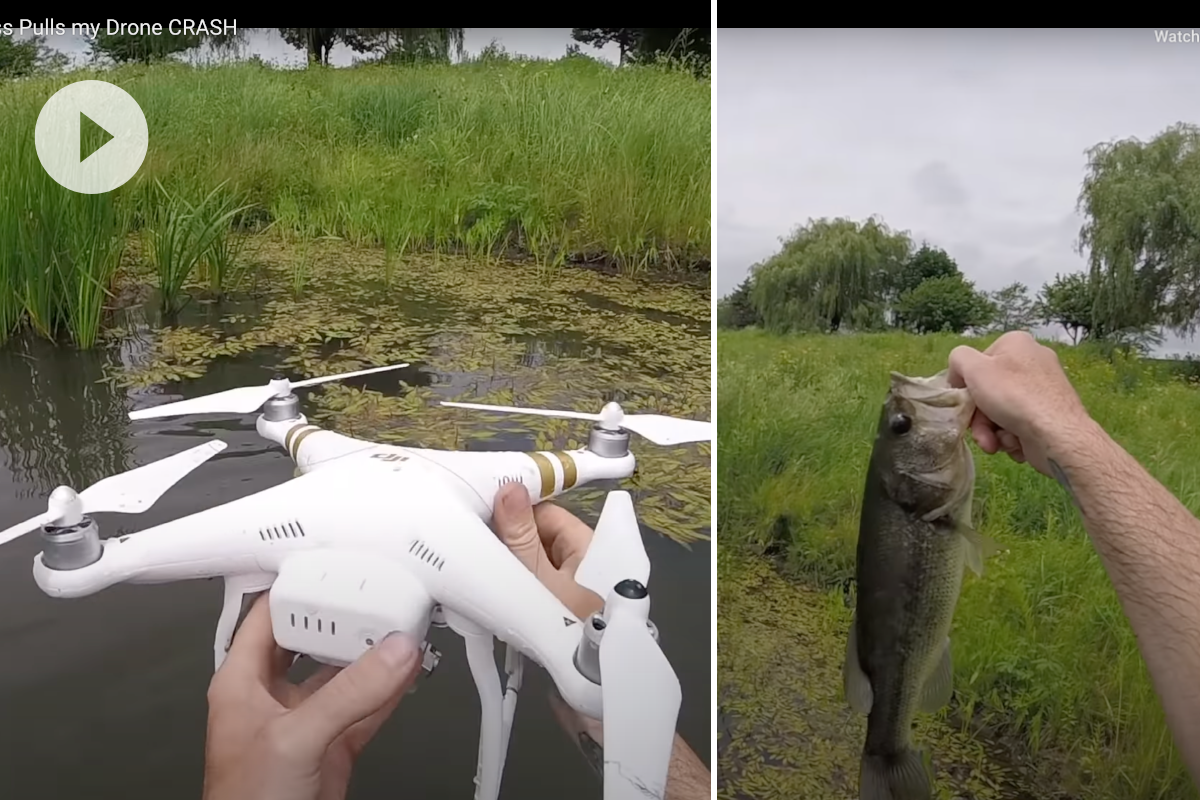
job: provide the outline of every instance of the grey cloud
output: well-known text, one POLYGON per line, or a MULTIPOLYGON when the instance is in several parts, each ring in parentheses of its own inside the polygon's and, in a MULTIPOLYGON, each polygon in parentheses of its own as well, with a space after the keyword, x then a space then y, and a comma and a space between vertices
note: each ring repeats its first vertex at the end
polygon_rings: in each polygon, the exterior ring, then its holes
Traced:
POLYGON ((968 205, 969 196, 963 184, 946 162, 937 161, 926 164, 912 175, 912 186, 918 197, 928 205, 956 207, 968 205))

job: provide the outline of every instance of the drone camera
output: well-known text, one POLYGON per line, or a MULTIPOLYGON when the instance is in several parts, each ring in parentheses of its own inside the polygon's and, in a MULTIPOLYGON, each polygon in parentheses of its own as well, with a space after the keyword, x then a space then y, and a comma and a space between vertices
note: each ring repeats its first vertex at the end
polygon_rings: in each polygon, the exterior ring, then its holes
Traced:
POLYGON ((92 517, 84 516, 77 524, 63 527, 46 526, 42 528, 42 538, 44 545, 42 560, 46 568, 62 571, 76 570, 89 566, 99 560, 103 553, 103 547, 100 540, 98 527, 92 517))
MULTIPOLYGON (((397 563, 379 559, 377 555, 321 549, 297 554, 285 561, 272 587, 270 603, 275 640, 283 648, 308 655, 318 661, 336 666, 348 665, 392 632, 402 632, 423 643, 430 626, 433 603, 420 583, 397 563)), ((424 664, 429 672, 437 664, 437 656, 425 651, 424 664)))

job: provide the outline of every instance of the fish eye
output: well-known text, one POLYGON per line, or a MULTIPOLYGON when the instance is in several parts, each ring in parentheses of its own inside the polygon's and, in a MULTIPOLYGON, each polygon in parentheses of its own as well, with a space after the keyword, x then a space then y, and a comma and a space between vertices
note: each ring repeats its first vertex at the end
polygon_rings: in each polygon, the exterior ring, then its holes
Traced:
POLYGON ((902 435, 908 432, 912 426, 912 419, 907 414, 899 413, 892 416, 889 421, 889 425, 891 429, 895 434, 902 435))

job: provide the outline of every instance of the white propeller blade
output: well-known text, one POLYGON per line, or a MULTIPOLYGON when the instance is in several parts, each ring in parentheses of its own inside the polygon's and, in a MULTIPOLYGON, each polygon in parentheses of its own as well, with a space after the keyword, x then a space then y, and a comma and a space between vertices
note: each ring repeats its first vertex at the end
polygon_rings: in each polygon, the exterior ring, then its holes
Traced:
POLYGON ((575 581, 603 598, 608 596, 618 582, 627 579, 633 579, 644 585, 648 584, 650 563, 642 538, 631 495, 625 491, 613 491, 608 494, 596 525, 592 540, 576 571, 575 581))
POLYGON ((625 415, 617 403, 607 403, 600 414, 572 411, 561 411, 443 401, 442 405, 447 406, 504 413, 514 413, 594 421, 611 430, 623 428, 638 434, 658 445, 670 445, 711 440, 711 422, 678 418, 655 414, 641 414, 625 415))
POLYGON ((650 797, 665 798, 665 789, 681 700, 681 688, 678 678, 635 607, 619 604, 609 616, 601 641, 599 654, 601 677, 604 738, 604 800, 643 800, 650 797))
POLYGON ((101 512, 140 513, 148 509, 172 486, 201 464, 227 447, 221 440, 214 440, 166 458, 103 479, 77 494, 67 486, 59 487, 50 497, 47 512, 0 532, 0 546, 23 534, 66 517, 101 512))
POLYGON ((133 420, 170 416, 213 413, 252 413, 261 407, 266 401, 275 396, 286 396, 293 388, 301 388, 342 379, 407 367, 408 363, 404 363, 291 382, 285 378, 273 380, 262 386, 240 387, 199 397, 130 412, 129 417, 133 420))

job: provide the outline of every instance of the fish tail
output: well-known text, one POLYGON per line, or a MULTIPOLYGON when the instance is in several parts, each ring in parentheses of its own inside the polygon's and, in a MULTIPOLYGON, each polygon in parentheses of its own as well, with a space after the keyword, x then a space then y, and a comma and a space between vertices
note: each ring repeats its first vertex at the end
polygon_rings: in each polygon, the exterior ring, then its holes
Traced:
POLYGON ((895 753, 879 754, 863 753, 860 778, 860 800, 931 800, 933 795, 932 776, 921 751, 909 748, 895 753))

